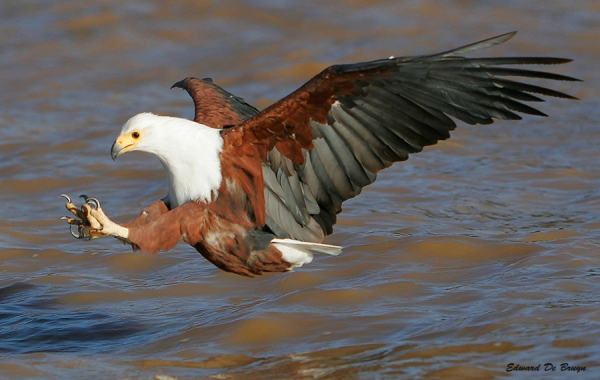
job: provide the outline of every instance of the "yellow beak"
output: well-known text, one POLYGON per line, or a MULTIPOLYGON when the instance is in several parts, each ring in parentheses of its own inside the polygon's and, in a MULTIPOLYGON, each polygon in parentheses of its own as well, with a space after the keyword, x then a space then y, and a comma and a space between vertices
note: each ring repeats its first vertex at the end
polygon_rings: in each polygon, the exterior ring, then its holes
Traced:
POLYGON ((134 149, 138 142, 130 136, 119 136, 113 144, 111 148, 111 156, 114 161, 117 157, 134 149))

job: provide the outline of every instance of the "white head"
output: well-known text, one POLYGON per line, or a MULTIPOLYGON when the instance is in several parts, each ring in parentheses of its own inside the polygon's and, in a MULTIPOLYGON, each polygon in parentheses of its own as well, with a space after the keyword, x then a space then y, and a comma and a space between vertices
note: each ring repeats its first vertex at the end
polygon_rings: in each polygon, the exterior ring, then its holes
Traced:
POLYGON ((172 209, 190 200, 209 201, 216 196, 222 180, 220 161, 220 155, 223 145, 223 141, 219 130, 188 120, 174 117, 160 116, 149 113, 142 113, 133 117, 126 122, 112 147, 111 154, 113 160, 125 153, 132 151, 140 151, 153 154, 159 159, 167 171, 169 179, 169 189, 168 200, 172 209))

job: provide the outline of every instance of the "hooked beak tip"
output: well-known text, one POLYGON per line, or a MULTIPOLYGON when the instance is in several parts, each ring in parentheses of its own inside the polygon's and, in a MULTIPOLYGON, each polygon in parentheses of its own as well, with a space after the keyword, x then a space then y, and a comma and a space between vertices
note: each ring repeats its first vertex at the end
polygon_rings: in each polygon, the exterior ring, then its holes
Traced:
POLYGON ((115 141, 112 146, 111 149, 111 157, 114 162, 119 155, 120 155, 123 148, 115 141))

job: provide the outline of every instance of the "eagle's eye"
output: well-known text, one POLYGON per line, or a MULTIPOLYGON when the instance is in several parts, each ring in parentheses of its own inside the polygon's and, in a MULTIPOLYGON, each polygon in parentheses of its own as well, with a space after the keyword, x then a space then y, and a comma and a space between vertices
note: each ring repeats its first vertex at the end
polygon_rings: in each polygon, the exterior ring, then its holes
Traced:
POLYGON ((132 136, 134 139, 138 139, 140 136, 139 132, 134 132, 133 131, 132 136))

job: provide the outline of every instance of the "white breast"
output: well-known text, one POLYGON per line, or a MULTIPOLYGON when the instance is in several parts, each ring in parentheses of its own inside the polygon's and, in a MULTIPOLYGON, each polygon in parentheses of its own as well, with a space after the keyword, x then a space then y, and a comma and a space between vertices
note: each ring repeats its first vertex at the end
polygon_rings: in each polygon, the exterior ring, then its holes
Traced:
POLYGON ((145 113, 137 115, 128 122, 124 128, 133 129, 138 128, 143 130, 143 140, 138 145, 135 150, 148 152, 155 155, 161 162, 168 173, 169 191, 167 198, 172 209, 192 200, 210 201, 216 197, 222 180, 220 157, 223 145, 223 140, 219 130, 186 119, 156 115, 145 113))

